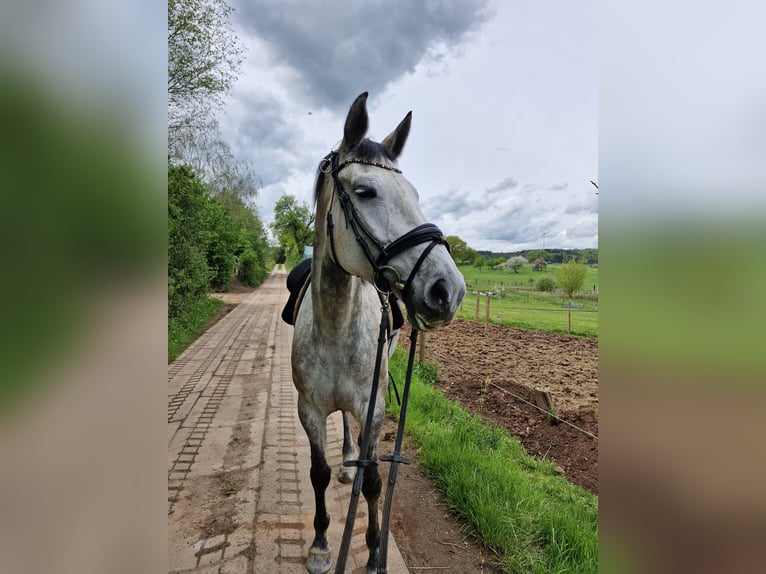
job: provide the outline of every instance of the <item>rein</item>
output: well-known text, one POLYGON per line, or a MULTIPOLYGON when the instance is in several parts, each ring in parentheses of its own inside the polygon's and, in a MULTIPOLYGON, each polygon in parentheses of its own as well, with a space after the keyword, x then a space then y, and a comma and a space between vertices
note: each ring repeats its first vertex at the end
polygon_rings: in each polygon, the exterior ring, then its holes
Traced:
MULTIPOLYGON (((318 169, 324 174, 331 173, 333 178, 333 199, 336 193, 344 213, 347 228, 351 228, 357 241, 373 269, 373 284, 378 292, 381 303, 381 318, 375 364, 367 413, 360 446, 359 459, 342 463, 347 467, 357 467, 347 516, 335 571, 336 574, 343 574, 348 556, 363 479, 363 468, 377 466, 378 462, 364 458, 368 449, 384 347, 388 339, 389 298, 395 288, 399 290, 402 297, 407 295, 414 277, 433 248, 440 244, 449 247, 440 229, 435 224, 427 223, 418 226, 386 245, 377 240, 364 224, 339 178, 339 172, 350 163, 361 163, 400 173, 399 168, 353 157, 339 164, 337 152, 333 151, 322 160, 318 169), (421 243, 429 243, 418 258, 407 279, 403 283, 397 270, 388 264, 392 258, 421 243), (374 256, 369 243, 377 250, 378 256, 374 256)), ((411 323, 410 350, 400 409, 400 414, 394 450, 394 454, 381 456, 379 460, 391 463, 387 485, 380 534, 381 538, 378 574, 387 573, 387 555, 390 518, 394 490, 399 464, 410 464, 409 460, 401 455, 401 449, 418 332, 416 326, 411 323)), ((327 214, 327 227, 333 259, 340 269, 349 274, 341 265, 335 249, 331 199, 327 214)))

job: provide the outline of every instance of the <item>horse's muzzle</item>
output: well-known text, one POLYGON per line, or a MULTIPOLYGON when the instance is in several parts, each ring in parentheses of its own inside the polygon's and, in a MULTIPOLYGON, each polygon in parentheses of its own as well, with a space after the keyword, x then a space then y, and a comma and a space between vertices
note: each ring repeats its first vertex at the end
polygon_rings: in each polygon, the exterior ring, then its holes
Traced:
POLYGON ((465 282, 459 274, 454 278, 436 277, 427 284, 419 301, 415 300, 415 315, 418 328, 422 330, 431 330, 445 325, 451 322, 466 292, 465 282))

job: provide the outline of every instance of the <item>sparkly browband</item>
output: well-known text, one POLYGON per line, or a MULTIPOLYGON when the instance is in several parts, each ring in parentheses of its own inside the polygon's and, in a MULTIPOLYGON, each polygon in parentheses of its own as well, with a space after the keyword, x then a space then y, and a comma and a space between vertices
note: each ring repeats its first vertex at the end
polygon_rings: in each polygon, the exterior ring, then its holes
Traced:
POLYGON ((376 162, 361 159, 357 158, 352 158, 344 161, 338 165, 336 169, 339 171, 342 167, 352 163, 357 163, 374 166, 392 171, 401 174, 402 172, 401 170, 392 166, 383 164, 376 162))

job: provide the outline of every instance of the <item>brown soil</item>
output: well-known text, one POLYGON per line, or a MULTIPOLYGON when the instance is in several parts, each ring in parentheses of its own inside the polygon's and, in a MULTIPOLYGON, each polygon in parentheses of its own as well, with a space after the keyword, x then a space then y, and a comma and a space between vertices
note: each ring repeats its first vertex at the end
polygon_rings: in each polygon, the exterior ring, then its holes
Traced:
MULTIPOLYGON (((551 424, 546 414, 508 393, 513 393, 534 404, 534 388, 541 388, 551 393, 560 418, 598 437, 597 340, 523 330, 495 325, 484 325, 459 319, 446 328, 426 335, 426 359, 439 365, 439 386, 448 397, 459 402, 471 412, 505 428, 519 439, 529 453, 554 461, 560 471, 572 482, 598 494, 598 443, 594 438, 564 423, 551 424)), ((434 484, 418 467, 416 449, 405 441, 404 453, 415 464, 399 466, 391 527, 403 556, 410 567, 426 566, 444 568, 438 571, 472 574, 501 572, 492 562, 492 555, 478 542, 464 535, 460 521, 451 514, 434 484)), ((392 421, 387 421, 379 451, 385 453, 391 449, 385 439, 392 440, 396 429, 392 421)), ((406 350, 409 346, 409 331, 405 326, 399 340, 406 350)), ((380 468, 385 480, 388 464, 380 468)))
MULTIPOLYGON (((568 480, 598 495, 598 441, 584 431, 598 437, 598 381, 597 376, 598 340, 510 328, 510 327, 457 320, 444 329, 426 335, 426 359, 439 365, 439 386, 448 397, 459 402, 469 411, 505 428, 521 442, 530 454, 552 460, 568 480), (535 389, 547 390, 553 398, 556 415, 576 428, 560 421, 552 425, 547 415, 535 407, 535 389)), ((409 346, 408 333, 403 332, 399 339, 403 347, 409 346)))

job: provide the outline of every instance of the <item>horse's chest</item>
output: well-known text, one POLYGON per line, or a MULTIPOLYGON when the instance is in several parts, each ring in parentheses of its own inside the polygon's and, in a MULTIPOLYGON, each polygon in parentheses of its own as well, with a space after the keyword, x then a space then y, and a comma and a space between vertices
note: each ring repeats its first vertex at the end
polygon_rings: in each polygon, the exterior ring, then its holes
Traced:
MULTIPOLYGON (((299 390, 312 396, 312 402, 338 406, 357 403, 363 398, 368 398, 374 370, 376 347, 376 341, 369 342, 362 334, 340 340, 318 337, 305 341, 294 350, 293 361, 294 378, 299 390)), ((381 372, 386 373, 387 354, 384 353, 381 372)))

